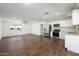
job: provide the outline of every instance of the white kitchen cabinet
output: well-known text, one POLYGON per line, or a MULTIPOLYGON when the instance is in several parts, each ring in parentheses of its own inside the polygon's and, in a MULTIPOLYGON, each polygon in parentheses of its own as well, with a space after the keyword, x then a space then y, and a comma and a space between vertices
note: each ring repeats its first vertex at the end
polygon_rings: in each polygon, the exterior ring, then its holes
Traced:
POLYGON ((65 37, 66 33, 64 32, 60 32, 59 35, 60 40, 61 39, 65 39, 65 37))
MULTIPOLYGON (((54 31, 54 29, 58 29, 59 28, 54 28, 53 25, 56 24, 60 24, 59 30, 60 28, 59 38, 61 39, 65 39, 65 35, 71 34, 75 33, 75 28, 72 24, 72 23, 71 19, 63 19, 65 20, 56 21, 48 23, 52 25, 52 31, 54 31)), ((53 37, 52 32, 51 33, 51 37, 53 37)))
POLYGON ((79 55, 79 35, 65 35, 65 48, 68 48, 66 49, 75 53, 78 53, 79 55))
POLYGON ((79 25, 79 9, 75 9, 77 10, 73 10, 72 13, 72 24, 75 25, 79 25))
POLYGON ((60 21, 60 27, 73 27, 72 24, 71 19, 66 19, 68 20, 64 20, 60 21))
POLYGON ((70 35, 75 33, 75 28, 73 27, 62 27, 61 29, 60 27, 59 38, 61 39, 65 39, 65 35, 70 35))

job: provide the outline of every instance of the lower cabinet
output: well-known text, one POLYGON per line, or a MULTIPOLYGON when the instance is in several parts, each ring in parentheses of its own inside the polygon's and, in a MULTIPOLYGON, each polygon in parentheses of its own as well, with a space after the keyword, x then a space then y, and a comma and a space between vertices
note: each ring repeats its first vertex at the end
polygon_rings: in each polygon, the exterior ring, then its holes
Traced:
POLYGON ((65 39, 65 33, 64 32, 60 32, 59 35, 60 40, 61 39, 65 39))
POLYGON ((79 35, 65 35, 65 48, 68 48, 66 49, 75 53, 78 53, 79 55, 79 35))
POLYGON ((66 32, 60 32, 59 34, 59 38, 62 39, 66 40, 65 39, 65 35, 70 34, 66 32))

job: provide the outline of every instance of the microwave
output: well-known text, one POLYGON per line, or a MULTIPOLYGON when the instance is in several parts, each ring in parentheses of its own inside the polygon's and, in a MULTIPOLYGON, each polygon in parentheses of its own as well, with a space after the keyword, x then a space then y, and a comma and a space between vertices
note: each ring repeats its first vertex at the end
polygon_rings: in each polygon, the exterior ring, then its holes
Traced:
POLYGON ((53 27, 60 27, 60 24, 54 24, 53 27))

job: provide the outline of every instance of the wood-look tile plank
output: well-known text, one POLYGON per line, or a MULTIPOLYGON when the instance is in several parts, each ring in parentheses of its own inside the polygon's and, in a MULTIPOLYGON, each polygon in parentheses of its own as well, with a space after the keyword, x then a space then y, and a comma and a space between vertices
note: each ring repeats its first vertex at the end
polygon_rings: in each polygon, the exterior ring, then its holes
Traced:
POLYGON ((79 56, 79 54, 74 53, 69 51, 66 51, 64 47, 64 40, 59 39, 55 38, 43 38, 39 36, 30 34, 28 35, 17 36, 4 38, 1 40, 0 41, 0 50, 1 48, 0 53, 4 52, 5 53, 1 54, 0 55, 5 56, 5 55, 8 56, 6 55, 13 56, 79 56))

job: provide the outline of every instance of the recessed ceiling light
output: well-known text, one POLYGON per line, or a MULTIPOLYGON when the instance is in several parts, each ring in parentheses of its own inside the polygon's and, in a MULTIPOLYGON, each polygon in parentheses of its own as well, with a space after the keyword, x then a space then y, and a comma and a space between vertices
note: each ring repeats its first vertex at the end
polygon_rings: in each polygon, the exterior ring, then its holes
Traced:
POLYGON ((49 17, 44 17, 44 19, 47 19, 49 17))
POLYGON ((60 15, 57 11, 56 14, 56 15, 60 15))

